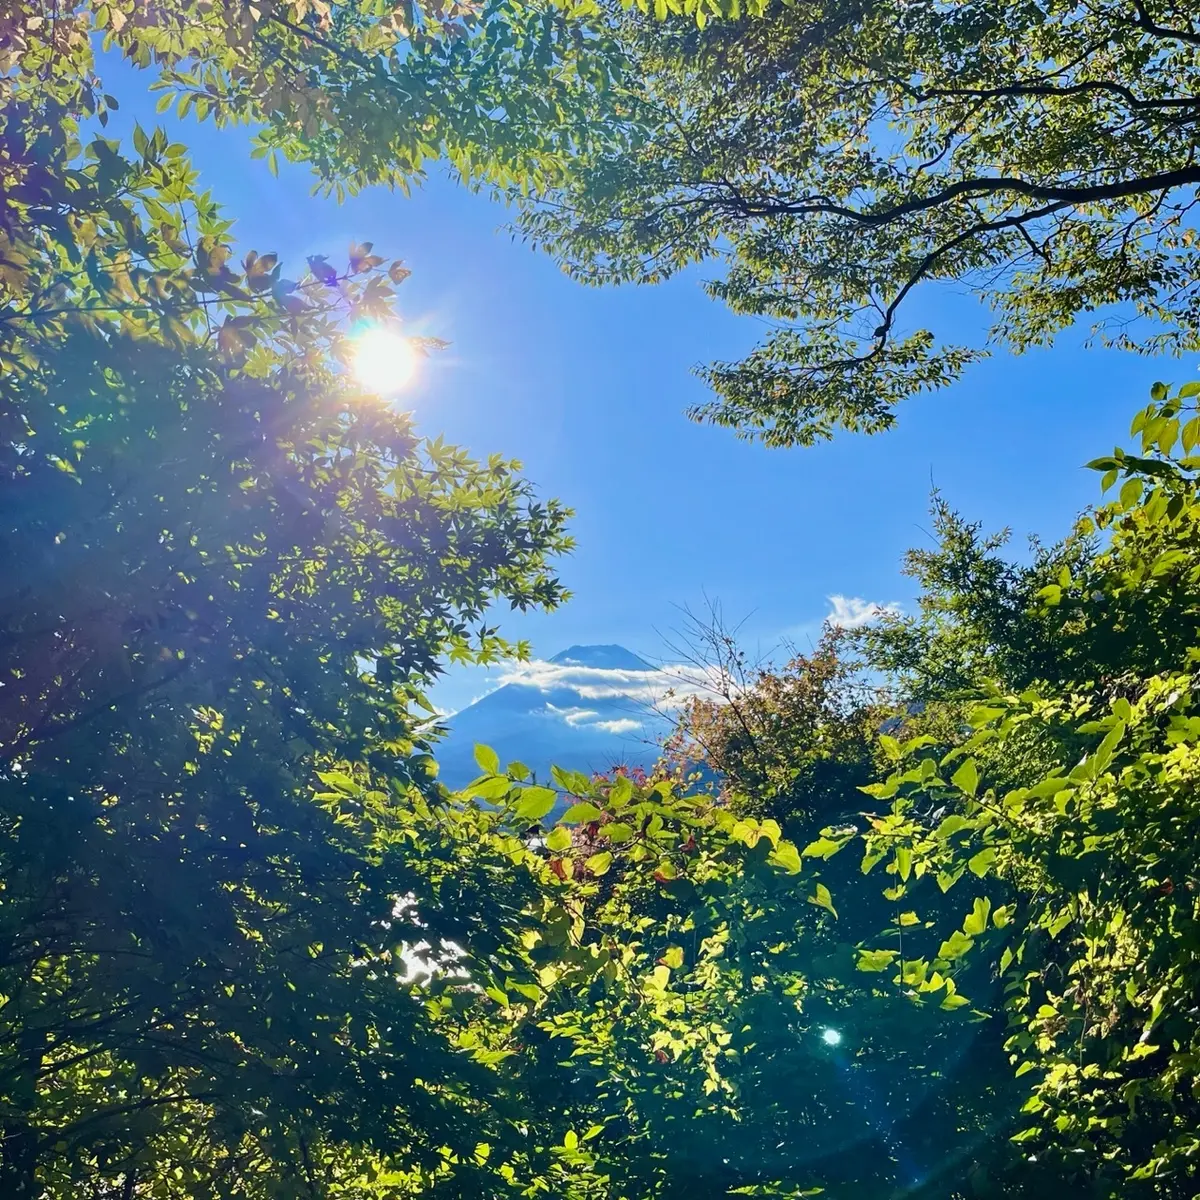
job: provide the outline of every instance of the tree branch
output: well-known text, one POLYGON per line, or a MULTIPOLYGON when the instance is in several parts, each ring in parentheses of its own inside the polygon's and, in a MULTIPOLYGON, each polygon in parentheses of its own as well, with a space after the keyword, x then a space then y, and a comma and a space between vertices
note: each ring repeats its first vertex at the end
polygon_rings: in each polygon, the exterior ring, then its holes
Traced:
MULTIPOLYGON (((915 198, 877 210, 863 210, 817 198, 794 202, 740 204, 742 212, 747 217, 781 215, 827 215, 840 217, 863 226, 879 227, 901 218, 929 210, 963 197, 972 198, 1007 193, 1035 200, 1054 202, 1053 212, 1059 208, 1123 198, 1200 184, 1200 167, 1188 166, 1171 171, 1111 183, 1075 187, 1039 184, 1018 178, 981 176, 960 180, 928 196, 915 198)), ((1045 212, 1031 211, 1012 218, 1012 222, 1036 219, 1045 212)), ((710 207, 720 207, 714 201, 710 207)), ((735 211, 740 206, 730 204, 735 211)))
POLYGON ((920 101, 937 98, 975 98, 985 100, 1026 96, 1041 97, 1067 97, 1099 93, 1116 96, 1134 110, 1192 108, 1200 110, 1200 96, 1179 96, 1156 99, 1139 96, 1126 86, 1110 81, 1086 80, 1074 84, 1059 86, 1046 83, 1020 83, 994 88, 938 88, 913 92, 914 98, 920 101))
POLYGON ((1147 7, 1139 0, 1134 0, 1134 7, 1137 15, 1133 25, 1155 36, 1169 40, 1175 40, 1187 44, 1200 46, 1200 33, 1190 30, 1181 30, 1159 25, 1150 13, 1147 7))

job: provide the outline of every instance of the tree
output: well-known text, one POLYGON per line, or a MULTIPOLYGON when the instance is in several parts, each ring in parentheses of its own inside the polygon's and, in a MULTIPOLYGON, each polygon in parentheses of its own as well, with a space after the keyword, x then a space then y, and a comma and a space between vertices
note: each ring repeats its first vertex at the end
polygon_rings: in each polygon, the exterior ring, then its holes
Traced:
POLYGON ((681 775, 697 766, 712 779, 724 800, 740 811, 775 819, 790 837, 794 824, 809 827, 840 823, 860 806, 858 788, 873 779, 877 732, 889 709, 882 691, 865 681, 861 663, 847 653, 845 632, 827 626, 811 654, 795 654, 781 667, 751 662, 716 608, 707 621, 693 616, 685 645, 671 647, 676 658, 694 665, 710 683, 708 694, 692 694, 680 710, 674 732, 665 745, 667 763, 681 775))
MULTIPOLYGON (((573 800, 557 826, 544 835, 543 863, 553 887, 545 902, 543 933, 523 943, 539 968, 537 989, 479 976, 497 1007, 490 1015, 470 1014, 472 1034, 497 1051, 520 1047, 516 1068, 538 1107, 539 1141, 557 1130, 557 1170, 546 1177, 552 1194, 571 1196, 677 1196, 698 1186, 720 1195, 746 1172, 742 1164, 723 1169, 713 1143, 695 1158, 705 1135, 736 1136, 732 1119, 740 1109, 734 1059, 747 1035, 736 998, 752 987, 751 976, 762 971, 774 987, 799 986, 788 952, 820 926, 823 910, 804 904, 800 855, 774 822, 740 822, 709 794, 686 796, 668 779, 637 781, 625 774, 596 780, 555 768, 554 781, 573 800)), ((501 774, 494 754, 482 748, 480 760, 487 773, 471 787, 517 819, 541 819, 555 806, 560 792, 519 782, 528 773, 517 763, 501 774)), ((528 1160, 509 1160, 521 1183, 531 1178, 528 1160)))
POLYGON ((132 158, 101 136, 80 144, 90 81, 71 76, 88 12, 40 22, 33 7, 5 14, 7 66, 0 107, 0 544, 6 566, 0 609, 0 1192, 13 1198, 365 1196, 421 1187, 459 1153, 469 1168, 482 1133, 505 1130, 495 1074, 446 1039, 425 999, 404 983, 403 947, 424 940, 442 961, 447 941, 490 960, 524 928, 531 876, 497 873, 512 847, 464 842, 450 807, 430 804, 432 712, 423 693, 447 656, 485 661, 511 649, 484 620, 492 602, 553 607, 563 595, 548 562, 569 546, 560 505, 539 503, 509 461, 474 462, 458 449, 418 437, 407 416, 357 387, 347 367, 356 323, 398 326, 391 293, 407 271, 356 245, 343 269, 316 257, 290 281, 274 254, 233 254, 227 219, 197 183, 183 147, 137 129, 132 158))
MULTIPOLYGON (((432 164, 446 158, 466 180, 516 186, 557 177, 579 143, 603 132, 603 126, 582 121, 577 96, 606 94, 615 62, 602 39, 587 35, 559 6, 516 2, 378 3, 370 0, 268 0, 256 5, 234 0, 186 0, 168 5, 147 5, 138 0, 86 0, 49 17, 37 3, 11 4, 0 18, 0 70, 16 67, 38 81, 37 94, 69 100, 74 110, 106 122, 108 109, 117 105, 98 73, 95 51, 100 45, 150 73, 161 107, 221 125, 255 125, 255 152, 275 169, 280 158, 311 163, 323 186, 339 195, 378 183, 407 190, 432 164)), ((6 92, 25 89, 20 76, 4 80, 6 92)))
POLYGON ((737 312, 766 318, 776 329, 742 362, 712 364, 701 371, 717 395, 692 413, 773 445, 808 444, 841 428, 874 432, 893 424, 896 404, 914 392, 951 383, 987 348, 949 342, 905 318, 913 292, 926 283, 951 282, 992 306, 991 342, 1017 350, 1045 344, 1084 313, 1104 313, 1094 331, 1100 342, 1150 352, 1190 350, 1200 344, 1196 298, 1197 248, 1191 221, 1200 169, 1193 160, 1200 36, 1192 5, 1168 0, 1040 5, 973 0, 955 5, 824 0, 699 24, 613 11, 605 26, 626 54, 619 125, 580 153, 564 183, 545 190, 524 215, 525 230, 585 282, 658 281, 690 265, 715 258, 728 266, 708 291, 737 312))
MULTIPOLYGON (((1200 724, 1195 715, 1197 540, 1200 419, 1194 409, 1200 385, 1189 384, 1172 396, 1161 384, 1132 424, 1141 454, 1119 449, 1093 463, 1108 487, 1123 479, 1117 499, 1082 517, 1077 536, 1094 538, 1091 553, 1064 564, 1029 598, 1028 627, 1055 631, 1062 659, 989 656, 987 665, 1009 670, 974 680, 974 699, 960 688, 958 736, 947 754, 916 723, 892 749, 897 766, 888 780, 867 789, 892 807, 867 840, 867 856, 913 863, 905 901, 919 907, 939 900, 931 881, 950 899, 969 881, 954 921, 934 920, 914 932, 894 982, 940 989, 972 962, 990 964, 1004 982, 1008 1057, 1029 1088, 1013 1140, 1028 1159, 1030 1186, 1084 1196, 1187 1197, 1195 1192, 1196 1115, 1196 888, 1190 847, 1196 826, 1195 777, 1200 724), (1031 674, 1030 661, 1053 664, 1049 673, 1031 674)), ((957 610, 958 630, 943 625, 936 635, 971 639, 970 615, 995 611, 987 574, 976 570, 942 586, 942 611, 957 610)))
POLYGON ((712 623, 697 622, 689 645, 714 682, 715 699, 702 696, 685 709, 670 750, 714 778, 723 804, 752 828, 766 815, 797 843, 806 872, 819 880, 832 907, 822 923, 798 937, 790 923, 802 920, 784 900, 776 917, 792 934, 764 930, 759 936, 775 946, 774 975, 764 970, 743 993, 730 988, 724 998, 738 1053, 728 1067, 735 1124, 724 1113, 702 1125, 694 1117, 663 1139, 697 1167, 675 1167, 682 1194, 702 1176, 727 1179, 729 1188, 762 1186, 772 1170, 791 1189, 813 1186, 863 1197, 975 1195, 974 1181, 995 1175, 1015 1186, 1005 1142, 1020 1093, 1002 1053, 1003 1028, 980 1011, 1000 999, 989 964, 978 964, 958 981, 975 996, 976 1010, 966 1011, 953 992, 935 997, 892 987, 891 976, 926 923, 947 918, 951 909, 930 899, 919 915, 905 899, 912 863, 852 853, 880 824, 879 809, 862 794, 889 768, 890 733, 908 722, 906 693, 874 683, 849 634, 828 628, 813 652, 782 664, 752 666, 716 613, 712 623))

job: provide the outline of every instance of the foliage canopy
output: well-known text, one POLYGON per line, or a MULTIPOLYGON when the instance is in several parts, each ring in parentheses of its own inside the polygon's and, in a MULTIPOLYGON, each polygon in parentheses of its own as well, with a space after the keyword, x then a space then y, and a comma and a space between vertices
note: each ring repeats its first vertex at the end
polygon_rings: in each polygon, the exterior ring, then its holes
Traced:
POLYGON ((873 432, 892 424, 897 403, 917 391, 948 385, 987 349, 919 326, 909 315, 915 290, 931 281, 954 283, 995 310, 989 342, 1015 350, 1046 344, 1083 314, 1102 313, 1095 335, 1103 342, 1149 352, 1194 350, 1200 342, 1194 209, 1200 172, 1193 159, 1200 38, 1192 5, 1164 0, 1123 4, 818 0, 814 3, 768 5, 763 15, 704 23, 656 20, 614 7, 607 26, 624 57, 620 117, 607 136, 582 149, 566 181, 543 192, 523 220, 529 236, 550 248, 574 276, 589 282, 661 280, 691 264, 716 259, 727 269, 708 289, 737 312, 767 319, 774 330, 747 358, 702 369, 716 396, 693 413, 773 445, 808 444, 841 428, 873 432))
POLYGON ((419 939, 494 946, 513 931, 524 885, 486 886, 417 796, 432 787, 426 688, 447 656, 488 660, 508 648, 483 618, 490 603, 554 606, 564 594, 548 563, 568 546, 561 506, 536 502, 514 464, 419 438, 407 417, 355 387, 344 365, 355 326, 396 322, 391 293, 408 271, 356 245, 343 267, 315 257, 290 280, 275 254, 233 253, 227 218, 197 183, 183 146, 137 129, 131 155, 86 124, 113 105, 91 89, 86 31, 92 17, 120 25, 117 9, 80 9, 53 21, 31 6, 6 10, 0 130, 0 541, 7 570, 0 592, 0 1045, 0 1192, 12 1197, 296 1195, 306 1188, 361 1195, 382 1170, 426 1172, 454 1147, 471 1154, 482 1130, 468 1112, 492 1086, 442 1035, 403 977, 399 948, 419 939), (344 761, 379 780, 353 814, 340 811, 322 785, 344 761))

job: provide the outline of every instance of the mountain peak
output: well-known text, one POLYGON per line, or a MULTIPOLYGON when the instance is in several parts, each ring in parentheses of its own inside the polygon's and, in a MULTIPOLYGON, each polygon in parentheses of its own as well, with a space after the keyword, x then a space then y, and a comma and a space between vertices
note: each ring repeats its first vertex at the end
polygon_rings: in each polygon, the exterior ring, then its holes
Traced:
POLYGON ((519 760, 544 779, 552 763, 588 772, 611 770, 614 764, 649 767, 657 760, 659 739, 671 728, 647 701, 657 677, 652 666, 620 645, 573 645, 547 661, 540 660, 513 671, 509 681, 453 715, 448 721, 448 732, 435 753, 442 767, 441 778, 451 787, 462 787, 479 773, 473 753, 476 742, 493 747, 504 761, 519 760))
POLYGON ((647 663, 620 645, 574 645, 552 657, 549 661, 557 665, 586 667, 595 669, 648 671, 654 669, 647 663))

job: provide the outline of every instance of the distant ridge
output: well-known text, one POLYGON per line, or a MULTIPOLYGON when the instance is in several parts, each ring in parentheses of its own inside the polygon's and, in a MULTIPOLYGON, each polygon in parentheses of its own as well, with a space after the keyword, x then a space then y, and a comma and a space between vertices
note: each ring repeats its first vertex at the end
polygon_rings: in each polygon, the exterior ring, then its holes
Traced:
POLYGON ((502 686, 446 719, 448 734, 435 748, 442 781, 452 788, 463 786, 480 773, 473 754, 476 742, 494 747, 503 762, 519 761, 546 780, 552 764, 586 772, 607 771, 615 765, 650 767, 658 758, 658 742, 667 726, 644 694, 655 683, 655 668, 621 645, 574 645, 546 660, 530 664, 523 677, 502 686))

